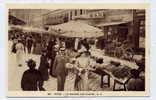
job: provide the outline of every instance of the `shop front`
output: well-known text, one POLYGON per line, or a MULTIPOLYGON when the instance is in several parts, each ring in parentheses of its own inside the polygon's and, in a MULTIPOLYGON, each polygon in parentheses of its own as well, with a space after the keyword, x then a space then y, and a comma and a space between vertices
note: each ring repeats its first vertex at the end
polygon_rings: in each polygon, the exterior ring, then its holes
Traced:
MULTIPOLYGON (((129 42, 132 40, 133 32, 133 14, 131 10, 128 13, 123 11, 121 11, 121 14, 116 14, 111 13, 110 15, 110 13, 106 14, 105 22, 99 23, 101 24, 96 25, 96 27, 98 27, 103 30, 103 32, 105 33, 104 40, 103 38, 104 43, 103 45, 107 55, 109 56, 116 57, 123 59, 127 59, 124 55, 124 53, 127 48, 131 48, 132 49, 133 47, 133 42, 129 42)), ((131 54, 133 54, 133 50, 131 50, 130 49, 131 54)), ((132 58, 127 58, 130 59, 132 58)), ((120 11, 118 12, 120 13, 120 11)))
POLYGON ((104 30, 104 33, 106 33, 106 36, 105 36, 107 40, 117 39, 119 41, 123 41, 128 39, 129 34, 131 34, 131 28, 132 30, 131 25, 131 24, 133 20, 133 16, 131 12, 129 13, 125 12, 125 15, 122 11, 122 14, 114 15, 113 14, 109 15, 105 14, 107 15, 105 20, 106 21, 102 23, 97 25, 97 27, 98 27, 104 30))

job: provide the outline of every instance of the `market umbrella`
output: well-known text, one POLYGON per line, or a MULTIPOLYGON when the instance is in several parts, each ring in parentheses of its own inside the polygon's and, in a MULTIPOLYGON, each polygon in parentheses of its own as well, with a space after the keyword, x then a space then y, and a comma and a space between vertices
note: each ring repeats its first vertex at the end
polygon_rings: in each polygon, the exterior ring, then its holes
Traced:
POLYGON ((100 37, 104 35, 102 31, 103 30, 97 29, 99 28, 94 27, 82 22, 76 21, 71 21, 63 24, 52 26, 52 29, 54 29, 58 31, 58 33, 59 31, 61 36, 70 37, 82 37, 87 38, 96 37, 100 37))
POLYGON ((41 28, 31 27, 23 27, 23 31, 28 32, 43 33, 47 33, 49 32, 41 28))
POLYGON ((8 28, 8 30, 22 30, 22 26, 18 25, 9 25, 8 28))
POLYGON ((29 32, 42 33, 47 33, 49 32, 41 28, 31 27, 24 26, 16 25, 9 25, 8 29, 11 30, 23 30, 24 32, 28 32, 29 34, 29 32))
POLYGON ((61 33, 62 35, 62 33, 56 30, 51 27, 49 27, 48 32, 50 34, 55 36, 59 36, 61 33))

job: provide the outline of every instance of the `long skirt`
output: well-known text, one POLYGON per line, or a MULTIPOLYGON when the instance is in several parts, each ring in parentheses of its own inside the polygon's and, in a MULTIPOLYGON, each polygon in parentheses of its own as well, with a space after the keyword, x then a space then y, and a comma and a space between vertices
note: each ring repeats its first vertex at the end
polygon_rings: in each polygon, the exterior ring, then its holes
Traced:
POLYGON ((88 91, 89 90, 88 83, 88 72, 86 72, 84 73, 79 76, 77 74, 76 79, 76 80, 75 83, 76 81, 75 85, 75 89, 78 91, 88 91))
POLYGON ((48 68, 45 68, 41 66, 40 68, 39 66, 39 70, 42 76, 43 81, 47 81, 49 78, 48 68))
POLYGON ((33 47, 32 46, 28 46, 27 48, 28 54, 32 53, 32 49, 33 47))
POLYGON ((22 50, 17 50, 16 55, 17 64, 19 65, 23 65, 24 61, 24 51, 22 50))

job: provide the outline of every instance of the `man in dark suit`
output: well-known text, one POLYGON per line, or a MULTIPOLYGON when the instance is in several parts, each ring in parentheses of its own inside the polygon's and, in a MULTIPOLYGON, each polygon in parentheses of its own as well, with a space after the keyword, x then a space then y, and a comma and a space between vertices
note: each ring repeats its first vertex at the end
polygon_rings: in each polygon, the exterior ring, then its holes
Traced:
POLYGON ((34 41, 33 40, 32 36, 29 36, 27 39, 27 44, 28 54, 30 54, 33 46, 34 41))
POLYGON ((53 74, 56 75, 57 79, 57 84, 58 84, 57 86, 57 90, 60 91, 64 91, 64 86, 67 73, 67 71, 66 67, 65 67, 67 62, 69 61, 67 56, 65 54, 65 48, 60 48, 59 53, 55 58, 53 68, 53 74))

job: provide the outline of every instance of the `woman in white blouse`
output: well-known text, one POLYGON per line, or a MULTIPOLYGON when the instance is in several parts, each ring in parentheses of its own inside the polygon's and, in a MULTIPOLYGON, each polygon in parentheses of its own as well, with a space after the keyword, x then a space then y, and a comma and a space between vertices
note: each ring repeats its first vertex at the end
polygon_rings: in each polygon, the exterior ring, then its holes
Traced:
POLYGON ((78 67, 76 67, 78 71, 78 72, 75 83, 75 88, 79 91, 87 91, 88 89, 88 70, 90 63, 90 59, 88 55, 87 56, 87 51, 83 51, 85 52, 82 52, 80 57, 78 59, 77 57, 76 66, 78 67))
POLYGON ((22 67, 24 59, 24 47, 22 43, 22 41, 23 40, 19 39, 17 44, 16 45, 16 55, 17 63, 19 67, 22 67))

